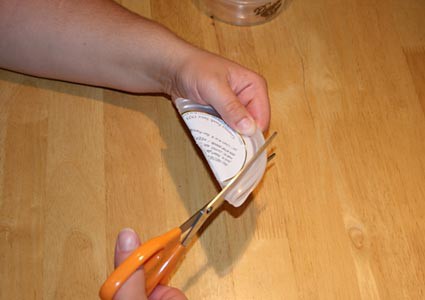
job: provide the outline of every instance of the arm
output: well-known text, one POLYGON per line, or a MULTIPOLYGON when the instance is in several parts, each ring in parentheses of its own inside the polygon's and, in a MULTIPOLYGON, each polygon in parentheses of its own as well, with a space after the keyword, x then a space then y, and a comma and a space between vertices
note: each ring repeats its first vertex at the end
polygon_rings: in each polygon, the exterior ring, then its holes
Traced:
POLYGON ((265 82, 259 75, 223 58, 201 50, 187 43, 162 26, 129 11, 110 0, 66 0, 62 1, 48 0, 21 1, 16 0, 0 0, 0 67, 37 76, 113 88, 136 93, 163 92, 175 97, 185 97, 201 103, 207 103, 213 106, 230 126, 246 134, 252 134, 255 127, 254 119, 263 131, 268 126, 269 118, 268 96, 265 82))
POLYGON ((0 59, 0 67, 34 75, 113 88, 133 92, 153 92, 164 91, 166 77, 160 75, 169 71, 161 68, 172 67, 170 43, 183 55, 191 47, 179 39, 173 34, 159 25, 132 13, 112 1, 104 0, 80 0, 50 1, 43 0, 29 1, 0 1, 0 26, 1 30, 0 59))

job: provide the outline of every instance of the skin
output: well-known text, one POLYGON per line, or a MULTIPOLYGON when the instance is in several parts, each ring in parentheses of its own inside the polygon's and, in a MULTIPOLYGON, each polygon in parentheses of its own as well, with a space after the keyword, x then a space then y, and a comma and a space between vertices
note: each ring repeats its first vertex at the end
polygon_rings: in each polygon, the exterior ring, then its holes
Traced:
POLYGON ((7 69, 37 76, 111 88, 136 93, 167 93, 173 98, 182 97, 213 106, 230 126, 241 133, 252 136, 257 126, 264 131, 269 126, 270 112, 266 83, 261 76, 233 62, 195 47, 184 41, 164 27, 129 11, 110 0, 35 0, 29 1, 13 0, 0 0, 0 68, 7 69))
MULTIPOLYGON (((145 299, 154 300, 187 300, 184 294, 179 290, 171 287, 158 285, 148 299, 145 293, 145 277, 142 269, 139 269, 128 279, 118 291, 113 300, 147 300, 145 299)), ((136 233, 129 228, 121 230, 118 236, 115 248, 115 255, 114 262, 116 267, 134 250, 140 245, 140 240, 136 233)))
MULTIPOLYGON (((245 135, 252 135, 258 126, 262 131, 267 129, 270 119, 270 111, 266 82, 261 76, 229 60, 192 46, 161 25, 133 13, 109 0, 0 0, 0 68, 36 76, 116 89, 134 93, 167 93, 174 99, 181 97, 190 99, 202 104, 208 104, 214 107, 225 121, 234 129, 245 135)), ((138 270, 126 283, 116 295, 115 300, 125 300, 147 299, 144 290, 144 277, 143 270, 138 270)), ((115 256, 115 264, 119 265, 140 242, 134 231, 126 229, 119 234, 115 256)), ((187 298, 179 291, 170 287, 158 286, 149 299, 154 300, 181 300, 187 298)))

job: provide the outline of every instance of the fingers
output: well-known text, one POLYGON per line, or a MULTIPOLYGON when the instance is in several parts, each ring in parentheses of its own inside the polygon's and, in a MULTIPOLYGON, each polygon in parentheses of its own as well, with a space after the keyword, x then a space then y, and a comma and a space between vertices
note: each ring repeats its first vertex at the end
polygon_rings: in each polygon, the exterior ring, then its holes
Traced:
POLYGON ((270 118, 270 108, 268 92, 267 84, 265 80, 261 77, 256 74, 252 81, 253 83, 246 89, 239 93, 238 96, 240 100, 246 107, 248 111, 255 120, 257 125, 260 129, 263 132, 267 130, 269 126, 270 118))
POLYGON ((250 114, 247 109, 241 102, 228 84, 227 82, 223 82, 218 85, 215 89, 214 96, 210 99, 210 103, 217 111, 226 123, 231 127, 236 130, 240 133, 245 135, 250 136, 254 134, 256 130, 256 123, 253 118, 250 114))
POLYGON ((255 118, 257 121, 260 128, 263 132, 267 130, 269 127, 271 115, 270 101, 269 99, 267 81, 266 83, 265 79, 261 78, 261 82, 259 84, 262 86, 259 88, 258 95, 258 101, 255 102, 254 109, 255 113, 255 118))
MULTIPOLYGON (((253 135, 256 131, 257 125, 263 132, 268 128, 270 119, 270 108, 266 82, 263 77, 241 66, 219 59, 216 65, 217 71, 213 72, 211 77, 206 76, 201 80, 202 84, 197 84, 199 99, 208 103, 214 107, 228 125, 240 133, 249 136, 253 135), (223 68, 217 67, 220 63, 226 65, 223 68)), ((214 68, 210 66, 210 69, 214 68)))
MULTIPOLYGON (((147 300, 145 289, 145 279, 143 269, 139 269, 124 283, 115 295, 114 300, 147 300)), ((119 233, 116 244, 114 261, 115 267, 121 264, 136 248, 140 246, 140 241, 137 234, 131 228, 125 228, 119 233)), ((154 290, 148 300, 188 300, 183 293, 177 289, 171 287, 158 285, 154 290)))
MULTIPOLYGON (((114 300, 146 300, 147 298, 145 292, 145 281, 144 274, 142 269, 135 272, 121 287, 115 295, 114 300)), ((131 253, 135 249, 140 245, 140 241, 136 233, 130 228, 126 228, 121 231, 118 236, 115 249, 115 253, 114 262, 116 267, 122 263, 131 253)))
POLYGON ((160 286, 157 286, 150 296, 148 300, 187 300, 186 296, 179 290, 178 289, 166 286, 160 286))

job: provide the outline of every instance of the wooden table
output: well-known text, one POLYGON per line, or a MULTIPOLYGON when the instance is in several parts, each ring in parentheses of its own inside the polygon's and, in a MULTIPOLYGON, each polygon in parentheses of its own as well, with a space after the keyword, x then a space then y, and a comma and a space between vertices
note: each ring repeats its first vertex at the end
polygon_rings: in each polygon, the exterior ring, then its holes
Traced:
MULTIPOLYGON (((366 1, 295 0, 290 2, 280 16, 269 23, 253 27, 236 27, 214 21, 202 14, 191 0, 128 1, 122 1, 126 7, 166 25, 186 40, 236 61, 261 73, 268 80, 272 111, 271 130, 280 132, 274 148, 277 156, 254 195, 242 208, 225 207, 192 248, 171 283, 184 290, 190 299, 425 299, 425 2, 420 0, 366 1)), ((130 95, 109 90, 41 79, 0 71, 0 299, 96 299, 99 286, 111 270, 115 237, 122 227, 133 227, 144 241, 181 223, 217 191, 214 181, 170 102, 162 97, 130 95)))

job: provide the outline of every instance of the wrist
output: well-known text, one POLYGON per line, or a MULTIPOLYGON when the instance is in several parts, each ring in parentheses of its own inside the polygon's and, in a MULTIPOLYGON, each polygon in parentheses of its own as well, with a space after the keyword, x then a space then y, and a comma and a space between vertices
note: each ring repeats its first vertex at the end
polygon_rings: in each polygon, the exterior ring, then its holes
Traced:
POLYGON ((169 36, 166 42, 167 46, 163 49, 161 49, 161 55, 158 55, 159 60, 157 64, 158 68, 158 76, 156 81, 158 82, 162 93, 165 93, 171 96, 179 94, 178 88, 182 75, 182 71, 185 67, 198 53, 202 52, 202 50, 183 40, 171 32, 168 33, 173 36, 169 36))
POLYGON ((172 32, 163 26, 152 21, 140 18, 136 26, 129 25, 134 28, 130 31, 127 29, 122 32, 133 36, 122 38, 122 41, 131 41, 131 43, 125 43, 119 53, 118 57, 119 65, 118 70, 121 70, 124 79, 120 82, 125 90, 138 93, 162 93, 171 94, 180 70, 185 63, 193 53, 200 50, 181 39, 172 32))

